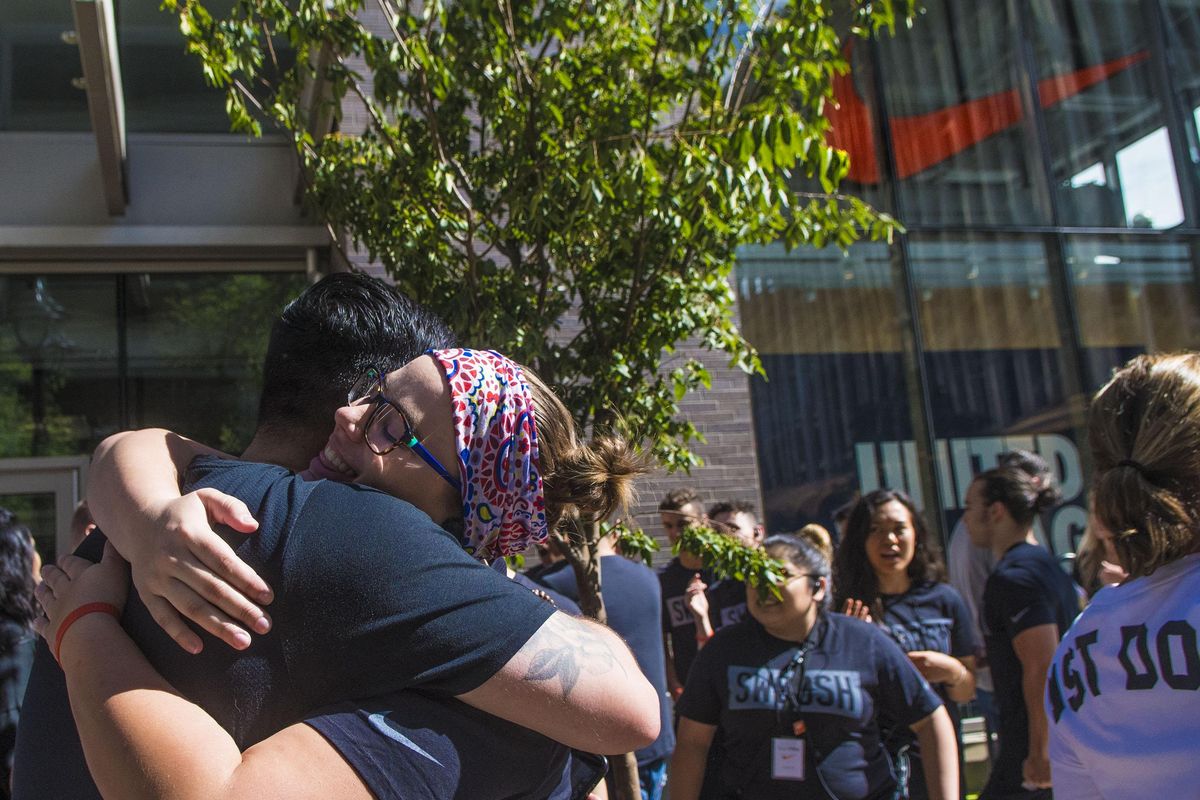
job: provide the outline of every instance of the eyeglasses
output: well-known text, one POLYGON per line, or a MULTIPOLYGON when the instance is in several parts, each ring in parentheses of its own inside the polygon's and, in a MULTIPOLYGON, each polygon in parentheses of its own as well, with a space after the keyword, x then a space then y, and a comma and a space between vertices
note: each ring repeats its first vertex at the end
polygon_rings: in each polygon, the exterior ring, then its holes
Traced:
POLYGON ((402 446, 409 449, 434 470, 457 491, 461 492, 461 482, 445 468, 421 442, 415 430, 401 408, 384 395, 383 375, 379 369, 371 367, 357 380, 348 393, 347 400, 350 405, 370 402, 373 406, 363 427, 365 441, 369 449, 377 455, 383 456, 402 446))

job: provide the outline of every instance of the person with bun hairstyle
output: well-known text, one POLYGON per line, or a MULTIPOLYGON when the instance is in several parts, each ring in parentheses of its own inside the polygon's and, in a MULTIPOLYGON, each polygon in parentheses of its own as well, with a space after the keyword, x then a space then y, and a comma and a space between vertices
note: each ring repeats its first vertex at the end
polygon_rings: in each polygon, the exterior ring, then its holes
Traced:
POLYGON ((1054 657, 1045 695, 1045 709, 1050 721, 1050 755, 1056 797, 1131 800, 1196 796, 1200 773, 1197 745, 1200 740, 1200 553, 1200 354, 1140 356, 1125 364, 1095 396, 1089 413, 1088 440, 1093 462, 1092 505, 1094 533, 1128 575, 1120 584, 1101 588, 1064 637, 1054 657))
POLYGON ((954 731, 942 702, 894 641, 873 624, 827 611, 830 568, 825 556, 811 543, 792 533, 769 536, 763 544, 766 554, 785 563, 785 574, 777 597, 748 585, 745 593, 751 618, 721 629, 699 653, 678 706, 679 723, 669 785, 672 800, 752 798, 756 800, 881 800, 896 797, 897 783, 883 740, 882 719, 910 728, 921 743, 930 797, 946 800, 959 796, 958 763, 954 731), (714 741, 722 742, 723 757, 715 766, 706 759, 714 741), (717 772, 711 788, 705 779, 706 765, 717 772))
MULTIPOLYGON (((281 590, 272 607, 273 628, 241 652, 217 646, 165 652, 160 631, 152 663, 119 624, 128 578, 111 542, 96 566, 76 557, 44 570, 40 631, 63 667, 84 753, 101 795, 116 797, 212 797, 264 796, 361 798, 448 797, 572 796, 564 752, 545 736, 591 752, 620 752, 648 745, 659 733, 658 699, 626 646, 607 628, 563 615, 484 564, 539 542, 567 512, 604 516, 628 501, 632 478, 645 468, 628 443, 615 435, 584 443, 564 406, 533 374, 493 351, 435 350, 386 375, 369 369, 354 386, 323 451, 310 463, 311 481, 280 468, 223 458, 167 432, 143 431, 109 437, 97 453, 89 501, 102 530, 118 531, 136 569, 162 569, 200 594, 233 571, 221 558, 229 545, 194 517, 195 509, 250 529, 247 501, 263 523, 256 536, 239 538, 237 553, 281 590), (192 562, 164 553, 180 536, 192 562), (179 496, 177 471, 198 494, 179 496), (426 725, 411 715, 414 706, 434 715, 426 725)), ((132 597, 123 619, 140 644, 155 621, 132 597)))
MULTIPOLYGON (((921 516, 906 493, 884 488, 864 494, 852 510, 835 558, 834 606, 879 624, 897 643, 944 702, 956 732, 958 728, 958 704, 973 698, 976 641, 963 597, 945 581, 945 568, 921 516)), ((888 744, 907 779, 908 796, 916 800, 929 796, 916 741, 904 727, 890 732, 888 744)))
POLYGON ((1001 456, 1000 466, 978 474, 968 488, 963 519, 973 544, 990 548, 997 562, 986 583, 983 599, 982 624, 987 656, 992 673, 999 723, 999 750, 980 800, 1050 797, 1051 778, 1048 751, 1047 719, 1043 710, 1042 695, 1054 650, 1080 609, 1075 586, 1051 553, 1039 544, 1032 529, 1038 514, 1058 504, 1061 495, 1050 472, 1001 456))

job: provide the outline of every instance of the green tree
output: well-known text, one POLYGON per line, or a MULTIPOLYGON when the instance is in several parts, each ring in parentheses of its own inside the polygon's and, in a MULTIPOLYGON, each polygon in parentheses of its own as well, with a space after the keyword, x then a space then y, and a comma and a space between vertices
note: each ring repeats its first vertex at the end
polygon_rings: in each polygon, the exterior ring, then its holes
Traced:
MULTIPOLYGON (((687 392, 710 385, 710 373, 701 361, 673 356, 680 342, 697 340, 747 372, 762 371, 758 356, 732 321, 734 298, 729 281, 738 246, 751 243, 845 247, 862 237, 889 238, 895 222, 837 188, 848 167, 846 154, 825 144, 824 103, 832 102, 831 77, 846 70, 845 38, 870 35, 909 11, 905 0, 789 0, 688 0, 666 1, 488 0, 236 0, 229 15, 215 20, 198 0, 167 0, 211 83, 228 88, 227 106, 235 128, 260 133, 265 122, 292 135, 308 185, 308 196, 324 220, 385 266, 401 287, 442 314, 465 342, 497 347, 531 365, 557 389, 587 431, 621 425, 669 469, 688 469, 699 462, 688 446, 700 434, 678 407, 687 392), (327 132, 349 107, 361 110, 368 123, 355 136, 327 132)), ((580 580, 584 610, 603 619, 593 548, 600 529, 584 519, 567 549, 580 580)))

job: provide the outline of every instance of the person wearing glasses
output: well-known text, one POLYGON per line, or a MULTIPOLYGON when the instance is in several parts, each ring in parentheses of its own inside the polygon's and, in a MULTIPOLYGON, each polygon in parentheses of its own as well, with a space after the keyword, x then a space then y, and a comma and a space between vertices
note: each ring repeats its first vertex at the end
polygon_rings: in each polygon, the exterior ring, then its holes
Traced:
MULTIPOLYGON (((431 796, 453 796, 459 777, 482 798, 506 791, 508 771, 472 774, 478 755, 450 764, 406 734, 398 692, 418 688, 450 709, 431 728, 455 717, 453 698, 588 752, 624 752, 652 741, 659 731, 656 698, 624 644, 604 627, 567 617, 478 560, 499 556, 543 535, 571 502, 583 512, 601 514, 621 501, 639 467, 618 438, 593 447, 579 441, 567 411, 546 388, 508 359, 481 351, 450 350, 426 355, 381 378, 379 369, 361 383, 354 402, 340 410, 333 437, 325 425, 265 415, 244 457, 261 463, 193 454, 198 446, 159 430, 114 436, 98 450, 88 494, 96 519, 132 561, 134 583, 150 602, 131 595, 116 626, 111 607, 121 608, 104 567, 51 571, 45 632, 43 683, 63 682, 50 651, 60 654, 84 748, 54 724, 32 727, 28 750, 47 744, 41 731, 54 731, 55 763, 85 755, 103 795, 153 796, 174 786, 181 796, 213 796, 212 786, 296 796, 398 796, 389 767, 406 756, 412 764, 434 755, 441 780, 424 786, 431 796), (297 477, 319 448, 377 488, 297 477), (216 576, 230 577, 261 603, 267 584, 247 567, 257 568, 276 591, 270 618, 216 576), (407 445, 415 440, 460 484, 459 490, 407 445), (253 537, 222 525, 220 538, 207 529, 209 513, 253 537), (185 625, 169 603, 187 609, 200 633, 185 625), (374 698, 355 710, 333 705, 352 698, 374 698), (180 498, 177 471, 184 473, 186 488, 203 490, 180 498), (438 526, 458 520, 454 535, 438 526), (242 625, 262 633, 250 642, 242 625)), ((65 784, 35 758, 17 759, 18 796, 93 797, 76 774, 65 784)), ((267 359, 300 370, 327 348, 325 333, 276 347, 299 326, 287 319, 273 331, 267 359)), ((291 411, 326 391, 313 374, 311 393, 278 405, 291 411)), ((501 729, 486 754, 510 754, 511 738, 501 729)), ((104 540, 98 533, 84 542, 95 558, 104 540)), ((268 379, 263 404, 279 386, 268 379)), ((55 693, 38 691, 39 703, 55 693)))
MULTIPOLYGON (((605 513, 613 499, 590 500, 576 493, 584 471, 598 468, 575 460, 601 458, 599 451, 574 439, 568 412, 537 378, 503 356, 488 351, 442 350, 428 354, 385 377, 372 368, 354 386, 326 447, 312 462, 312 471, 413 497, 417 506, 448 527, 463 552, 488 561, 521 550, 561 514, 564 498, 573 499, 587 513, 605 513)), ((40 628, 63 664, 85 755, 103 795, 116 797, 136 796, 148 784, 167 782, 178 792, 180 775, 191 776, 198 791, 228 782, 238 788, 229 797, 253 796, 268 787, 281 792, 280 772, 296 776, 284 792, 343 797, 406 797, 414 788, 396 784, 394 769, 379 756, 398 748, 370 734, 406 708, 379 702, 360 708, 343 706, 298 716, 302 720, 240 754, 237 741, 211 714, 177 696, 121 632, 114 615, 102 613, 72 619, 75 608, 122 607, 120 562, 110 550, 108 560, 93 568, 76 563, 49 569, 41 599, 48 613, 40 628), (111 658, 114 639, 121 640, 121 659, 111 658), (154 690, 150 701, 138 697, 138 686, 154 690), (173 719, 167 732, 155 720, 173 719)), ((454 650, 444 639, 463 639, 478 647, 479 634, 462 630, 463 618, 452 606, 461 600, 460 588, 437 585, 494 575, 486 568, 474 576, 422 554, 422 542, 408 540, 430 534, 401 529, 382 532, 399 559, 410 559, 417 569, 403 576, 408 619, 367 618, 366 626, 380 629, 334 650, 307 655, 320 663, 298 670, 306 655, 287 651, 312 645, 306 636, 283 634, 291 622, 348 628, 357 615, 355 602, 328 603, 315 610, 305 600, 317 587, 292 592, 285 548, 304 547, 303 536, 316 534, 295 525, 285 546, 278 580, 284 586, 274 613, 281 635, 259 639, 261 658, 281 647, 280 669, 267 677, 290 682, 300 708, 376 692, 361 672, 387 670, 401 686, 417 684, 457 696, 488 711, 506 710, 505 702, 488 687, 436 680, 454 650), (297 671, 325 686, 296 686, 297 671)), ((520 663, 523 675, 536 668, 541 679, 559 684, 562 698, 600 673, 637 667, 627 652, 620 658, 563 630, 553 632, 520 663), (554 675, 555 661, 568 672, 554 675)), ((527 600, 505 611, 492 603, 489 612, 511 614, 486 626, 486 636, 504 636, 555 617, 529 593, 502 581, 488 591, 507 585, 527 600)), ((204 455, 189 466, 188 483, 230 486, 222 477, 248 470, 244 463, 204 455)), ((548 794, 563 776, 562 758, 538 765, 521 758, 515 776, 537 779, 521 793, 548 794)), ((278 471, 264 497, 259 516, 272 517, 272 491, 314 494, 325 481, 306 482, 278 471)), ((558 704, 544 701, 516 716, 561 735, 552 719, 533 719, 532 713, 554 717, 558 704)), ((235 731, 262 731, 263 715, 245 709, 231 722, 235 731)), ((506 790, 496 785, 472 790, 472 796, 503 796, 506 790)), ((512 698, 512 684, 501 689, 511 701, 538 702, 536 691, 512 698)), ((605 746, 587 731, 568 744, 605 746)), ((366 578, 356 591, 363 594, 384 589, 366 578)), ((263 532, 257 537, 272 554, 280 545, 263 532)), ((371 494, 359 490, 356 501, 369 504, 371 494)), ((373 683, 387 687, 385 676, 372 674, 373 683)), ((545 745, 525 748, 545 758, 545 745)), ((602 446, 618 450, 624 445, 614 440, 602 446)), ((504 732, 529 740, 528 731, 504 732)), ((94 500, 98 512, 109 503, 94 500)))
POLYGON ((896 644, 873 624, 825 610, 830 568, 825 556, 809 542, 789 533, 769 537, 763 545, 768 555, 783 562, 787 571, 778 596, 747 586, 748 620, 720 630, 698 655, 677 708, 680 716, 670 782, 672 800, 696 800, 700 797, 708 750, 719 736, 726 756, 719 769, 715 798, 856 800, 892 797, 897 785, 882 741, 881 716, 909 726, 921 744, 931 797, 948 800, 958 795, 958 764, 954 730, 942 702, 896 644))

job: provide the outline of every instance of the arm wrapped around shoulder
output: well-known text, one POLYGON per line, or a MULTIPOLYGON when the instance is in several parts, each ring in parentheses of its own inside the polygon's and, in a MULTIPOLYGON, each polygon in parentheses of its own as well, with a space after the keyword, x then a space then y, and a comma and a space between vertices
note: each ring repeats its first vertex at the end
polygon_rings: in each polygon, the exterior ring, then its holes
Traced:
POLYGON ((469 705, 536 731, 571 747, 597 753, 624 753, 648 746, 658 738, 660 725, 659 702, 656 691, 642 673, 627 645, 610 629, 597 623, 555 612, 501 670, 477 688, 457 697, 469 705))

